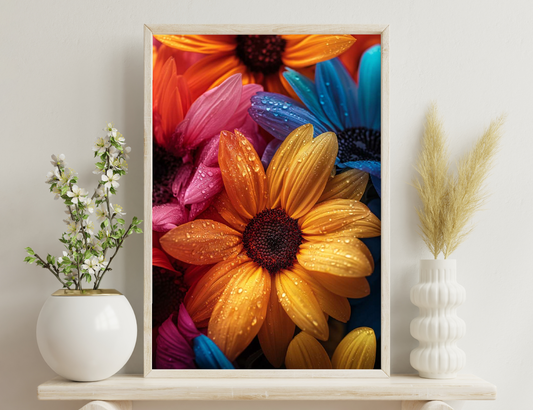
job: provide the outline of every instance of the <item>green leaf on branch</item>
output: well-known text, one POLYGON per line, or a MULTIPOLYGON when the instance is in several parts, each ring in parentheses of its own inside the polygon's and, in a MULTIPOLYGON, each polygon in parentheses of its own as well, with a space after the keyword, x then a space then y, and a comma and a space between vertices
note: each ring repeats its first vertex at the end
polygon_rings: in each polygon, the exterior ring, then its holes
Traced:
POLYGON ((111 187, 109 190, 111 194, 116 195, 116 191, 114 187, 111 187))
POLYGON ((120 218, 117 218, 117 222, 122 225, 126 224, 125 223, 125 220, 120 218))
POLYGON ((24 262, 31 264, 35 262, 36 258, 31 256, 27 256, 26 258, 25 256, 24 262))
POLYGON ((141 233, 143 232, 142 229, 141 229, 136 226, 134 228, 133 226, 133 230, 137 233, 141 233))
POLYGON ((27 247, 25 248, 26 252, 30 255, 34 255, 35 254, 31 247, 27 247))

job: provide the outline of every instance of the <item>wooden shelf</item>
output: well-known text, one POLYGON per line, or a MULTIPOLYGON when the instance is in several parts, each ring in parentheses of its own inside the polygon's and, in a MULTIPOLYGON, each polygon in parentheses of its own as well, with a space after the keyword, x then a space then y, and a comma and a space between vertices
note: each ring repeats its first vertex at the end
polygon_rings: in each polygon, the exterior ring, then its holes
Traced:
POLYGON ((301 379, 286 379, 250 378, 246 379, 210 378, 171 379, 167 378, 144 378, 140 375, 117 375, 106 380, 97 382, 73 382, 57 377, 38 386, 38 399, 43 400, 105 400, 109 401, 156 400, 393 400, 410 401, 433 400, 493 400, 497 397, 495 386, 473 375, 461 375, 454 379, 446 380, 422 379, 415 375, 395 375, 385 379, 324 379, 317 378, 301 379))

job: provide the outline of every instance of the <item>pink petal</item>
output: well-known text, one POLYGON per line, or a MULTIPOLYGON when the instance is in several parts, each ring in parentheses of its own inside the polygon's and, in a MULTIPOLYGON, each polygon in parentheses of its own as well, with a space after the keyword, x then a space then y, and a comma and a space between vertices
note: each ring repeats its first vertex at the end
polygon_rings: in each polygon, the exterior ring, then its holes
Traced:
POLYGON ((196 147, 203 141, 214 136, 224 129, 230 118, 232 117, 240 103, 242 91, 242 85, 241 74, 235 74, 227 79, 220 85, 206 92, 195 101, 190 108, 186 116, 189 121, 187 128, 182 137, 182 144, 184 148, 192 149, 196 147))
POLYGON ((239 131, 250 141, 259 156, 262 156, 266 146, 266 142, 259 132, 258 126, 256 122, 249 116, 247 116, 246 119, 242 125, 236 128, 239 131))
POLYGON ((227 124, 231 126, 230 128, 235 128, 243 124, 248 116, 248 110, 251 106, 251 97, 257 93, 263 91, 263 86, 256 84, 250 84, 243 86, 242 91, 241 98, 238 106, 235 112, 227 124))
POLYGON ((166 253, 165 252, 158 248, 153 248, 152 253, 152 265, 156 266, 175 272, 177 272, 172 265, 166 253))
POLYGON ((191 346, 194 338, 198 337, 201 333, 197 329, 192 319, 188 313, 183 303, 182 303, 179 310, 177 326, 180 333, 191 346))
POLYGON ((198 152, 196 156, 196 165, 203 164, 207 166, 213 166, 218 164, 218 154, 219 146, 220 134, 218 134, 210 139, 206 141, 198 148, 198 152))
POLYGON ((199 215, 207 209, 212 202, 214 198, 213 196, 205 201, 192 204, 190 207, 189 217, 189 221, 193 220, 199 215))
POLYGON ((152 220, 153 230, 159 232, 166 232, 188 221, 188 210, 182 205, 178 203, 170 203, 152 207, 152 220))
POLYGON ((157 345, 155 361, 156 368, 161 369, 192 369, 196 368, 194 361, 194 351, 187 341, 179 332, 173 321, 172 315, 159 327, 159 335, 157 338, 157 345))
POLYGON ((223 183, 220 169, 217 167, 207 167, 201 163, 189 184, 184 196, 184 204, 187 205, 204 201, 219 193, 223 187, 223 183))
POLYGON ((183 198, 192 174, 193 170, 193 165, 189 163, 190 164, 185 164, 181 166, 177 172, 174 180, 172 184, 172 189, 173 195, 179 200, 177 201, 183 202, 183 198))

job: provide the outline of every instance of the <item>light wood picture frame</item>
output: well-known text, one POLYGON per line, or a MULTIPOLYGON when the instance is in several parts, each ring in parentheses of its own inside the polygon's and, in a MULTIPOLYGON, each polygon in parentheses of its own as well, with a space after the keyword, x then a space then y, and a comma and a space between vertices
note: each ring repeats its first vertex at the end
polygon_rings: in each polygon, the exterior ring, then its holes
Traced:
POLYGON ((220 383, 228 383, 228 379, 249 378, 279 378, 284 385, 290 385, 291 380, 307 378, 390 378, 390 208, 389 126, 389 25, 189 25, 145 25, 144 32, 144 213, 144 376, 164 378, 199 378, 220 379, 220 383), (154 369, 152 345, 153 332, 152 325, 153 316, 152 305, 153 286, 152 279, 152 250, 153 242, 152 231, 153 153, 154 129, 153 116, 153 47, 155 35, 238 35, 267 34, 271 35, 308 34, 321 34, 338 35, 339 34, 381 35, 381 270, 381 341, 379 353, 381 361, 381 368, 361 370, 300 370, 278 369, 203 370, 195 369, 154 369))

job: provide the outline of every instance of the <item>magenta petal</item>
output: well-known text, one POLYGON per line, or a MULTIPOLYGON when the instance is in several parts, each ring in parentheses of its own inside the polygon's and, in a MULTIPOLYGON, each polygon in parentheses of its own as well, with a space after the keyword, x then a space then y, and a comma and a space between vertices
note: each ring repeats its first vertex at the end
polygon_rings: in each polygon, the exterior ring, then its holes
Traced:
POLYGON ((241 74, 235 74, 227 79, 220 85, 204 93, 193 103, 188 112, 185 119, 189 120, 187 128, 182 138, 182 145, 190 149, 197 147, 203 141, 214 136, 224 129, 229 120, 235 112, 241 100, 242 89, 241 74))
POLYGON ((188 210, 182 205, 178 203, 170 203, 152 207, 152 229, 157 232, 166 232, 188 221, 188 210))
POLYGON ((238 106, 235 112, 231 118, 228 122, 229 125, 236 127, 244 123, 248 114, 248 110, 251 106, 251 97, 257 93, 263 91, 263 86, 256 84, 250 84, 243 86, 242 91, 241 98, 238 106))
POLYGON ((212 202, 214 198, 213 196, 205 201, 200 202, 192 204, 190 207, 189 217, 189 221, 193 220, 199 215, 207 209, 212 202))
POLYGON ((177 172, 172 185, 172 190, 173 194, 178 200, 178 201, 182 202, 186 191, 194 168, 193 164, 189 163, 190 164, 185 164, 180 167, 177 172))
POLYGON ((239 131, 250 141, 259 156, 262 156, 266 146, 266 143, 263 137, 260 135, 257 123, 249 116, 247 116, 246 119, 242 125, 236 128, 239 131))
POLYGON ((197 329, 192 319, 188 313, 183 303, 182 302, 179 309, 177 325, 179 332, 191 346, 192 345, 193 339, 197 337, 201 334, 197 329))
POLYGON ((194 352, 192 348, 185 338, 179 332, 171 316, 159 327, 159 334, 157 338, 157 345, 155 361, 155 367, 159 369, 192 369, 196 368, 194 361, 194 352))
POLYGON ((203 164, 207 166, 213 166, 218 164, 218 156, 219 146, 220 134, 218 134, 211 139, 206 141, 198 148, 197 155, 196 164, 203 164))
POLYGON ((187 188, 184 197, 184 204, 186 205, 201 202, 213 197, 221 191, 223 187, 223 183, 220 169, 217 167, 207 167, 202 164, 200 164, 187 188))

